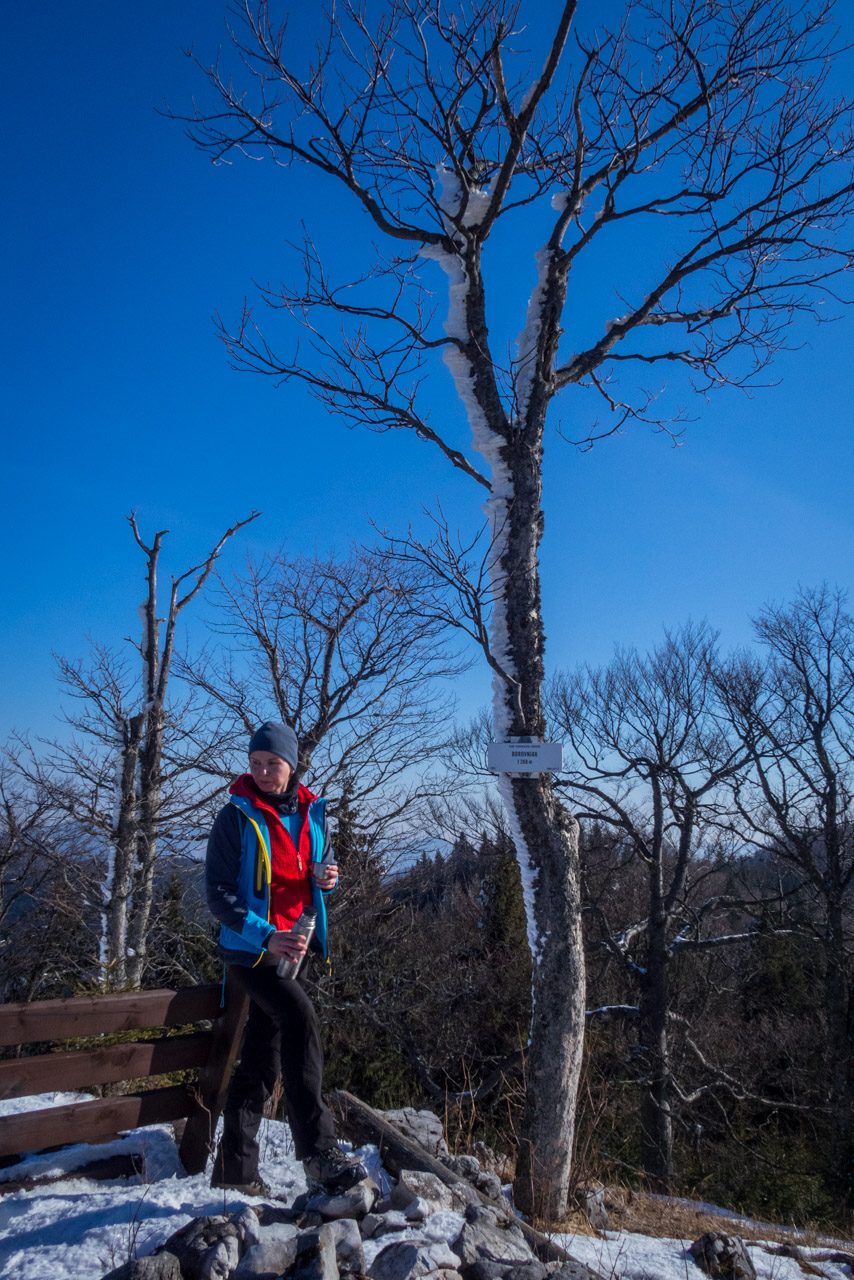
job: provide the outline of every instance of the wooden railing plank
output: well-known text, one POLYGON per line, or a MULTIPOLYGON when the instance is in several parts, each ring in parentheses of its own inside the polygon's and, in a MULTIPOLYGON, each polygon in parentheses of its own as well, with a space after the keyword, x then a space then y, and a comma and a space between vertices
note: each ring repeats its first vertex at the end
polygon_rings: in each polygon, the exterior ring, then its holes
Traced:
POLYGON ((22 1045, 35 1042, 59 1040, 158 1026, 174 1026, 206 1019, 216 1019, 220 1013, 220 986, 212 984, 193 988, 120 993, 33 1002, 13 1003, 0 1006, 0 1046, 22 1045))
POLYGON ((22 1191, 28 1191, 70 1180, 82 1178, 93 1180, 110 1180, 144 1175, 144 1161, 141 1153, 133 1152, 93 1161, 63 1173, 36 1177, 0 1180, 0 1196, 22 1191))
POLYGON ((26 1113, 0 1116, 0 1156, 35 1151, 45 1148, 112 1137, 120 1132, 144 1125, 174 1121, 190 1114, 193 1108, 193 1097, 183 1085, 135 1095, 93 1100, 26 1113))
POLYGON ((192 1035, 95 1047, 89 1049, 0 1061, 0 1100, 56 1091, 69 1091, 94 1085, 136 1079, 192 1068, 202 1068, 206 1064, 213 1039, 211 1032, 192 1035))

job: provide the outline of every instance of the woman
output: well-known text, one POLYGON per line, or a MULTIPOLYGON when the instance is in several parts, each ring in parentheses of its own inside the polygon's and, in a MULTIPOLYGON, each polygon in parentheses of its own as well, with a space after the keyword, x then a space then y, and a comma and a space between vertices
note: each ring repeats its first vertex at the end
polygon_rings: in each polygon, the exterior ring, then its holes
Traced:
POLYGON ((304 908, 313 906, 318 916, 313 944, 326 956, 326 918, 324 897, 338 882, 337 864, 322 860, 326 849, 325 802, 296 781, 297 739, 291 726, 268 721, 254 733, 249 743, 249 773, 240 775, 229 788, 230 801, 219 813, 209 838, 206 862, 207 902, 221 926, 219 952, 251 1002, 241 1053, 225 1105, 223 1136, 217 1152, 211 1185, 252 1195, 270 1194, 259 1175, 257 1133, 266 1103, 281 1070, 296 1156, 302 1161, 310 1188, 331 1192, 343 1191, 368 1175, 363 1165, 337 1147, 333 1116, 322 1099, 323 1056, 317 1017, 304 982, 306 939, 291 932, 304 908), (295 980, 278 976, 279 960, 297 961, 301 967, 295 980))

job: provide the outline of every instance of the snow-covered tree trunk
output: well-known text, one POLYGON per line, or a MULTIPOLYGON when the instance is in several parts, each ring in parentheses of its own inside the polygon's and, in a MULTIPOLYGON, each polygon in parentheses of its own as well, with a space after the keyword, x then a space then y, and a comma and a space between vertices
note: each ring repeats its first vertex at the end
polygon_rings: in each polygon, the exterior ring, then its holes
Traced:
MULTIPOLYGON (((227 530, 204 561, 172 579, 168 606, 164 620, 158 617, 158 562, 165 530, 157 532, 150 547, 142 541, 134 515, 130 521, 136 541, 147 557, 147 594, 141 607, 142 635, 139 650, 142 663, 141 687, 142 697, 138 779, 135 801, 135 860, 133 868, 133 902, 127 925, 125 967, 129 985, 140 986, 146 965, 149 923, 151 919, 155 882, 156 863, 161 832, 163 793, 163 757, 167 718, 166 699, 174 649, 176 625, 181 611, 199 592, 210 574, 224 544, 241 527, 255 518, 254 514, 227 530), (189 578, 195 579, 184 596, 179 595, 181 586, 189 578)), ((192 797, 187 796, 186 807, 192 807, 192 797)))
POLYGON ((108 841, 107 862, 102 889, 104 903, 100 958, 101 980, 105 988, 121 989, 128 984, 127 960, 128 928, 132 907, 134 874, 137 848, 137 794, 140 747, 144 717, 137 714, 122 722, 116 731, 113 827, 108 841))
MULTIPOLYGON (((555 796, 548 774, 526 778, 502 778, 501 786, 522 874, 533 969, 533 1012, 526 1068, 526 1102, 514 1189, 517 1205, 538 1217, 555 1220, 565 1211, 569 1189, 577 1092, 584 1036, 585 983, 581 920, 578 826, 555 796)), ((492 650, 507 667, 507 681, 495 675, 494 722, 496 740, 520 734, 543 740, 546 730, 542 704, 544 636, 540 597, 539 546, 544 524, 541 503, 540 442, 531 444, 520 429, 501 451, 511 489, 493 518, 493 537, 501 552, 499 570, 503 589, 492 612, 492 650)))
MULTIPOLYGON (((144 729, 140 750, 137 807, 137 840, 134 873, 134 908, 129 921, 127 970, 130 986, 140 986, 144 971, 147 952, 147 934, 152 909, 162 794, 161 769, 168 667, 163 672, 160 649, 160 621, 157 616, 157 568, 162 536, 159 532, 148 550, 147 596, 140 609, 143 627, 140 654, 142 661, 142 687, 143 705, 141 713, 144 729)), ((167 639, 174 624, 171 608, 167 623, 167 639)))
POLYGON ((163 707, 155 706, 147 711, 144 742, 140 755, 137 840, 137 858, 134 873, 134 901, 128 929, 128 982, 133 987, 141 985, 147 956, 147 938, 153 903, 162 796, 161 762, 163 737, 166 718, 163 707))
MULTIPOLYGON (((489 564, 493 605, 485 644, 493 670, 493 722, 496 741, 519 735, 544 740, 546 729, 542 698, 545 670, 539 556, 544 527, 542 504, 542 454, 546 412, 552 392, 542 371, 550 369, 557 340, 556 324, 565 298, 565 275, 552 270, 548 250, 540 255, 540 280, 529 305, 527 321, 520 343, 523 365, 516 397, 517 416, 509 418, 503 405, 489 348, 479 241, 457 235, 450 220, 460 207, 459 185, 454 174, 441 168, 442 206, 448 216, 454 253, 435 247, 424 252, 439 261, 448 276, 450 303, 444 330, 454 342, 444 356, 469 417, 474 447, 489 466, 489 497, 485 505, 491 537, 489 564)), ((565 1213, 569 1189, 577 1091, 583 1050, 585 990, 580 897, 578 827, 558 800, 547 774, 518 779, 503 775, 500 785, 521 870, 533 971, 533 1014, 526 1064, 526 1104, 513 1194, 523 1211, 553 1220, 565 1213)))
POLYGON ((546 778, 512 779, 509 808, 518 852, 536 888, 527 903, 533 962, 533 1007, 530 1042, 526 1062, 526 1099, 514 1190, 515 1203, 524 1211, 549 1220, 559 1219, 566 1209, 570 1180, 576 1104, 584 1037, 585 983, 578 866, 578 826, 555 797, 550 783, 546 778))
POLYGON ((642 1086, 640 1118, 642 1167, 652 1190, 664 1193, 670 1192, 673 1173, 672 1083, 667 1022, 670 1005, 669 984, 669 948, 667 930, 669 922, 663 899, 660 862, 650 869, 650 909, 646 969, 641 982, 638 1027, 639 1045, 645 1067, 645 1079, 642 1086))

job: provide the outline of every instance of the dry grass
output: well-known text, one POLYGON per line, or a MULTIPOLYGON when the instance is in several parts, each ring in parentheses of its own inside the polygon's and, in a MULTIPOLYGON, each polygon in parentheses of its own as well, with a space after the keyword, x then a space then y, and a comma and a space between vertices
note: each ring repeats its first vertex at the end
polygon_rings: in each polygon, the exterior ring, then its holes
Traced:
MULTIPOLYGON (((743 1239, 783 1244, 791 1242, 796 1233, 784 1226, 765 1226, 708 1212, 655 1197, 638 1190, 614 1186, 605 1188, 605 1205, 609 1214, 610 1230, 641 1234, 655 1238, 674 1238, 695 1240, 707 1231, 717 1231, 739 1236, 743 1239)), ((597 1234, 580 1209, 572 1212, 553 1230, 588 1236, 597 1234)), ((809 1247, 829 1246, 851 1250, 854 1244, 810 1231, 797 1232, 797 1244, 809 1247)))

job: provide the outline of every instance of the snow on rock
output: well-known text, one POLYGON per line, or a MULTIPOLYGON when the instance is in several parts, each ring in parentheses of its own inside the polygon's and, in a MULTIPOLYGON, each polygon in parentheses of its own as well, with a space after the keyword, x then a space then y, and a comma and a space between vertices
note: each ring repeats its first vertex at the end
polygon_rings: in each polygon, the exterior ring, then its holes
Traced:
MULTIPOLYGON (((0 1280, 96 1280, 132 1257, 148 1254, 194 1217, 238 1211, 243 1204, 259 1203, 248 1197, 210 1189, 208 1173, 188 1178, 181 1169, 170 1125, 157 1125, 135 1130, 116 1142, 91 1146, 83 1144, 41 1157, 33 1156, 0 1173, 5 1179, 57 1175, 106 1156, 133 1151, 144 1153, 145 1181, 139 1178, 101 1182, 81 1177, 0 1197, 0 1280)), ((302 1165, 295 1159, 288 1125, 264 1120, 260 1131, 261 1173, 274 1195, 290 1202, 306 1188, 302 1165)), ((57 1094, 2 1103, 3 1113, 77 1101, 80 1095, 57 1094)))

